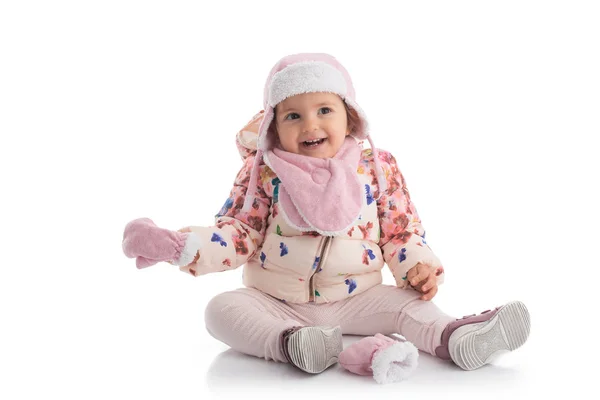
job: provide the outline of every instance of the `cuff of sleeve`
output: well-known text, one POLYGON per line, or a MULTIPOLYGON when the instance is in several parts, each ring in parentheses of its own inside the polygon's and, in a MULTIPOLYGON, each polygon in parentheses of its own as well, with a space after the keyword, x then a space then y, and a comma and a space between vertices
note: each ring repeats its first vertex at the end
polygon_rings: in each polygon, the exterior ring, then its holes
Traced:
POLYGON ((188 265, 192 263, 198 251, 202 246, 199 236, 192 232, 189 232, 187 237, 184 247, 178 260, 174 260, 174 265, 180 266, 184 266, 188 265))
POLYGON ((377 350, 373 355, 371 368, 373 372, 373 376, 376 381, 381 384, 397 382, 407 379, 413 373, 417 366, 418 362, 418 349, 411 342, 405 341, 394 341, 390 346, 388 343, 387 347, 377 350))
POLYGON ((443 283, 444 277, 443 268, 441 262, 421 237, 415 234, 411 236, 408 242, 397 248, 393 258, 388 263, 392 271, 396 281, 396 285, 400 288, 405 288, 409 287, 407 280, 407 274, 409 270, 419 263, 430 266, 429 267, 436 272, 438 285, 443 283))

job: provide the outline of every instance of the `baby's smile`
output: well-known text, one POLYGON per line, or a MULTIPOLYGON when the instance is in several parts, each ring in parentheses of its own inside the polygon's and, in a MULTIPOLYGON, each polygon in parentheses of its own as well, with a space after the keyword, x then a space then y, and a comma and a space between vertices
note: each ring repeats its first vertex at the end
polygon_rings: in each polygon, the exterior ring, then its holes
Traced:
POLYGON ((305 147, 312 150, 312 149, 316 149, 321 145, 327 140, 326 138, 323 138, 319 139, 315 139, 302 142, 305 147))

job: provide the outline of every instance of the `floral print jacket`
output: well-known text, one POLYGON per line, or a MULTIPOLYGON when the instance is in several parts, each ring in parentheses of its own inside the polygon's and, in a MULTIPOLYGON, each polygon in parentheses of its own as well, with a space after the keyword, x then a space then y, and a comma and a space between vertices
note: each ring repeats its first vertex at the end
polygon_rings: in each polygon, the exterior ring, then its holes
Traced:
POLYGON ((264 163, 260 164, 258 185, 255 200, 249 212, 241 212, 255 155, 251 139, 262 117, 260 112, 238 133, 237 142, 244 163, 236 178, 230 194, 216 218, 216 226, 208 227, 191 226, 187 228, 199 235, 203 244, 197 262, 179 269, 194 276, 237 268, 244 265, 243 282, 245 286, 256 288, 278 299, 295 303, 322 303, 338 301, 358 294, 382 282, 381 270, 385 262, 389 267, 399 288, 408 288, 407 272, 419 262, 429 266, 437 275, 439 284, 443 282, 444 268, 425 240, 425 232, 395 159, 389 152, 378 150, 381 166, 384 170, 389 188, 382 193, 378 189, 373 152, 369 149, 364 149, 356 172, 365 189, 366 205, 358 221, 346 233, 334 237, 322 236, 315 232, 301 232, 287 225, 278 205, 278 189, 280 182, 274 172, 264 163))

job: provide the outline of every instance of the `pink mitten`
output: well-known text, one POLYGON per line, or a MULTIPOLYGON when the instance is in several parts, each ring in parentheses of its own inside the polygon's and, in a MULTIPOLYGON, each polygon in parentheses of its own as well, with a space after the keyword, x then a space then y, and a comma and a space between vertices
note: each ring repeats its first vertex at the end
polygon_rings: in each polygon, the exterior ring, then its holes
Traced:
POLYGON ((349 371, 361 375, 372 375, 378 383, 388 383, 400 381, 405 379, 413 372, 417 365, 418 351, 416 347, 411 343, 399 338, 396 340, 378 333, 374 336, 365 337, 342 351, 339 357, 339 361, 340 365, 349 371))
POLYGON ((151 266, 159 262, 167 261, 179 266, 184 266, 190 264, 194 259, 201 246, 199 237, 192 232, 188 233, 183 233, 169 230, 157 227, 152 220, 145 218, 142 218, 131 221, 126 225, 123 237, 122 247, 126 256, 130 258, 136 258, 136 264, 137 268, 143 268, 151 266))

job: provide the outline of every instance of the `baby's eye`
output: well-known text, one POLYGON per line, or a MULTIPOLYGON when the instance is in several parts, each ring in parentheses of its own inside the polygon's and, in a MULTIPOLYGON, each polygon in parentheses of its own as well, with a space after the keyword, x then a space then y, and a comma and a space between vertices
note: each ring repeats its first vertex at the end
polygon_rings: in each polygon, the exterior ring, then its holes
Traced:
POLYGON ((328 107, 323 107, 319 109, 320 113, 323 114, 327 114, 331 112, 331 109, 328 107))
POLYGON ((295 113, 291 113, 289 114, 285 117, 285 121, 286 120, 296 119, 300 117, 299 114, 295 113))

